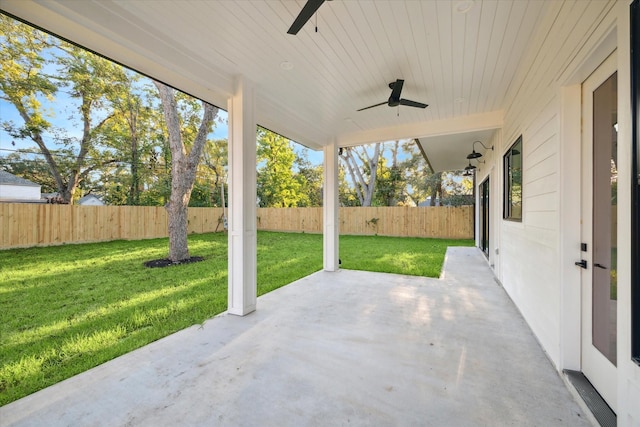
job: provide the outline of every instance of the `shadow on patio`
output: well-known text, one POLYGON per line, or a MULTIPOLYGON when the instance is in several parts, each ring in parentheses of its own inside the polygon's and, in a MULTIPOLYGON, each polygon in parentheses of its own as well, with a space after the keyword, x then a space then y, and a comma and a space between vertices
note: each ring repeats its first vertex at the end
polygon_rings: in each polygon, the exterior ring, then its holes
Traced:
POLYGON ((207 321, 205 325, 191 327, 42 391, 0 408, 0 425, 219 425, 242 426, 324 425, 459 425, 590 425, 503 289, 497 284, 480 251, 475 248, 449 248, 442 279, 437 279, 345 270, 334 273, 319 272, 258 298, 258 311, 243 318, 223 314, 207 321))

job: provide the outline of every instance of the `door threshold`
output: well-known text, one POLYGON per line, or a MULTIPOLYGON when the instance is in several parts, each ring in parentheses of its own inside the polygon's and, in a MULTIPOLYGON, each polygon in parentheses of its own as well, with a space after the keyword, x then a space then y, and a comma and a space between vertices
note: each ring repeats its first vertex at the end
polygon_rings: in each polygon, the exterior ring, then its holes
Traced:
POLYGON ((571 370, 563 370, 563 371, 570 383, 575 389, 600 426, 605 427, 616 427, 617 423, 617 417, 615 413, 604 400, 582 372, 571 370))

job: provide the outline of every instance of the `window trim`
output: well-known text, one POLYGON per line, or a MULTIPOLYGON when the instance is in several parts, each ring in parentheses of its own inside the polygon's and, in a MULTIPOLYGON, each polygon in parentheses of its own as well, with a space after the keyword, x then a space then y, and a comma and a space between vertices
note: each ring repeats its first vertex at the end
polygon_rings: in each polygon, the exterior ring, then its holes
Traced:
POLYGON ((514 216, 513 211, 513 198, 512 191, 513 183, 511 171, 514 155, 520 155, 521 173, 523 168, 523 139, 521 134, 505 153, 503 157, 503 219, 506 220, 516 222, 522 222, 523 212, 522 186, 523 188, 522 172, 520 179, 521 192, 520 209, 520 216, 514 216), (518 143, 520 148, 519 152, 514 154, 514 151, 518 143))
POLYGON ((479 210, 480 224, 480 248, 487 258, 489 258, 489 250, 491 242, 490 239, 491 226, 490 221, 491 220, 490 215, 490 176, 487 176, 481 183, 479 187, 479 194, 480 206, 479 210))

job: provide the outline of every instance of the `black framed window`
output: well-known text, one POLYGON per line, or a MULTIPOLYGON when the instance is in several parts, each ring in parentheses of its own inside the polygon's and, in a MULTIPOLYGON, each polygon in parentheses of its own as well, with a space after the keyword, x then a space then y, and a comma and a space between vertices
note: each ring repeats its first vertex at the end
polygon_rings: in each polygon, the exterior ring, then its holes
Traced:
POLYGON ((631 5, 631 82, 632 126, 632 155, 634 160, 632 164, 632 188, 631 219, 632 223, 631 252, 632 259, 631 284, 631 309, 632 323, 631 327, 632 349, 632 359, 640 365, 640 0, 635 0, 631 5))
POLYGON ((504 183, 504 203, 503 218, 515 221, 522 221, 522 194, 523 196, 522 187, 522 136, 520 136, 512 145, 503 157, 504 183))
POLYGON ((490 221, 490 211, 489 207, 490 199, 489 200, 490 193, 489 178, 488 176, 480 186, 480 225, 479 229, 480 233, 480 247, 487 257, 489 257, 490 221))

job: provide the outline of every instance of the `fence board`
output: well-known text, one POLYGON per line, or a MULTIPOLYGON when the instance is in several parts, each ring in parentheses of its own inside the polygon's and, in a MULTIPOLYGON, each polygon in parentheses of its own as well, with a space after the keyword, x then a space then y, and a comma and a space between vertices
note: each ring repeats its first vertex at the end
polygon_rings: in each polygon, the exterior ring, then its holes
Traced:
MULTIPOLYGON (((133 240, 166 237, 168 232, 166 209, 161 207, 115 206, 83 206, 5 203, 0 203, 0 248, 39 246, 124 239, 133 240)), ((473 206, 456 207, 367 207, 339 208, 339 225, 341 234, 374 235, 445 238, 473 238, 473 206)), ((258 208, 257 213, 257 229, 264 230, 315 233, 322 233, 323 219, 322 208, 258 208)), ((200 233, 222 231, 222 208, 188 208, 188 233, 200 233)))

